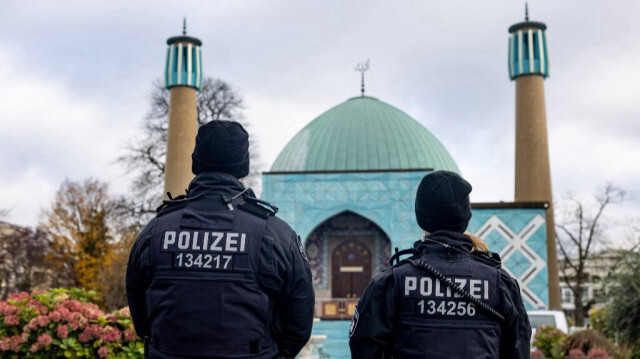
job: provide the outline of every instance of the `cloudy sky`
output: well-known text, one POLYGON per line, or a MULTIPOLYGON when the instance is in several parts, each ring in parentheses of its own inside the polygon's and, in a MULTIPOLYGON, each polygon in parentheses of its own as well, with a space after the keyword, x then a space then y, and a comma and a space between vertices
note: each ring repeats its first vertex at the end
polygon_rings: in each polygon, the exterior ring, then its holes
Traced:
MULTIPOLYGON (((513 201, 514 182, 514 83, 507 78, 508 26, 524 19, 524 1, 401 0, 257 1, 48 1, 4 0, 0 16, 0 209, 10 210, 4 220, 23 225, 37 225, 41 209, 48 206, 63 179, 80 180, 91 177, 108 182, 113 193, 127 192, 131 179, 115 161, 127 141, 138 137, 142 119, 149 108, 152 82, 162 76, 166 49, 165 39, 181 32, 183 15, 188 19, 188 33, 203 40, 203 72, 233 84, 243 95, 247 106, 245 114, 259 143, 266 171, 289 139, 317 115, 359 93, 360 79, 353 65, 370 58, 371 67, 366 80, 367 93, 401 109, 426 126, 444 144, 474 187, 473 202, 513 201)), ((529 0, 531 20, 546 22, 551 61, 550 76, 545 83, 554 196, 588 196, 610 181, 628 190, 632 199, 617 208, 617 220, 640 216, 640 33, 637 28, 640 11, 640 1, 562 0, 529 0)))

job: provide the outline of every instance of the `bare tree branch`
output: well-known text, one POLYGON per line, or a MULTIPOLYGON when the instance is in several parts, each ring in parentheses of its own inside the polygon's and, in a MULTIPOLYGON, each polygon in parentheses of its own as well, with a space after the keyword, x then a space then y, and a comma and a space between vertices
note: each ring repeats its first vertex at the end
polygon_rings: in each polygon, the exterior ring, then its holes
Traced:
POLYGON ((558 222, 556 226, 559 231, 556 236, 558 238, 557 245, 565 259, 561 268, 565 283, 574 294, 575 314, 575 323, 582 323, 588 309, 594 304, 592 299, 583 304, 582 295, 585 289, 582 284, 589 280, 586 265, 595 255, 594 251, 598 249, 606 241, 606 237, 603 233, 602 229, 605 224, 604 219, 604 213, 611 204, 625 200, 625 191, 607 183, 603 192, 595 196, 596 200, 595 207, 582 200, 573 198, 565 201, 570 203, 569 207, 564 207, 566 211, 560 213, 564 220, 558 222), (573 272, 573 278, 568 271, 569 267, 573 272))
POLYGON ((579 248, 580 248, 580 238, 577 238, 572 231, 566 227, 568 226, 561 224, 557 224, 556 227, 561 229, 569 238, 574 245, 579 248))
MULTIPOLYGON (((133 199, 126 201, 127 205, 136 206, 128 212, 141 215, 152 213, 161 201, 164 177, 167 135, 170 94, 169 90, 165 89, 160 81, 155 81, 151 95, 151 107, 143 122, 143 137, 139 139, 134 139, 125 147, 126 153, 118 158, 118 162, 124 165, 127 170, 135 175, 132 184, 133 199)), ((242 123, 245 128, 249 128, 242 113, 244 102, 239 92, 230 85, 222 80, 211 78, 204 78, 202 86, 197 96, 197 119, 200 126, 212 120, 233 120, 242 123)), ((260 185, 261 163, 254 136, 250 136, 250 175, 244 180, 248 185, 255 187, 260 185)))

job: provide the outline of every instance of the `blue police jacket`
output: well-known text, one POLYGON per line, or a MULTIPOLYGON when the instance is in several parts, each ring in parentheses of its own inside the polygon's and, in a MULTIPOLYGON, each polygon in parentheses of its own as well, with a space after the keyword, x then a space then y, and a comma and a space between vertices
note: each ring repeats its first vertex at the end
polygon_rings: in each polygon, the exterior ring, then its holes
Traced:
POLYGON ((416 254, 410 259, 424 261, 467 292, 504 316, 504 322, 500 323, 477 306, 457 294, 437 278, 408 261, 403 261, 398 265, 380 274, 369 284, 359 302, 352 323, 350 334, 350 347, 353 358, 529 358, 530 327, 516 282, 500 269, 500 261, 487 256, 471 255, 472 243, 468 237, 460 233, 445 231, 436 231, 415 245, 416 254))
MULTIPOLYGON (((438 278, 409 262, 404 263, 392 269, 394 278, 398 306, 397 311, 397 323, 394 344, 394 358, 498 358, 500 327, 496 320, 454 291, 438 278), (466 344, 461 346, 461 339, 466 344)), ((496 308, 499 304, 498 287, 500 279, 500 270, 480 263, 471 258, 469 252, 452 250, 446 256, 423 251, 419 259, 424 261, 459 287, 492 308, 496 308)))
POLYGON ((273 211, 257 202, 235 177, 222 173, 201 173, 190 184, 187 198, 173 202, 160 211, 141 233, 132 249, 127 269, 127 295, 135 328, 140 336, 150 338, 149 354, 153 358, 255 358, 294 357, 310 337, 313 313, 314 297, 310 273, 299 238, 290 227, 273 215, 273 211))

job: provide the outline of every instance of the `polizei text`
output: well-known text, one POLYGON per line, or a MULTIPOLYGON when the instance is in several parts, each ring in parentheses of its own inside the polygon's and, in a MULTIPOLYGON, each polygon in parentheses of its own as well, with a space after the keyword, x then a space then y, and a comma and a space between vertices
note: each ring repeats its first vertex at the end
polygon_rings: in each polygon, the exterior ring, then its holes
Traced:
POLYGON ((194 231, 182 230, 180 231, 165 231, 162 245, 162 251, 181 252, 214 252, 237 253, 245 253, 246 237, 246 233, 228 232, 202 231, 194 231))

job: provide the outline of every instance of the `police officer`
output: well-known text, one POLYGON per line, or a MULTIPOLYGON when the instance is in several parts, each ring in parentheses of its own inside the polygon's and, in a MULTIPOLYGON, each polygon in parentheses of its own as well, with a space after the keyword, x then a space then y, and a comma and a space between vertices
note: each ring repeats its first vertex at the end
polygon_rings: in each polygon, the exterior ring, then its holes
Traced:
POLYGON ((166 359, 185 358, 293 358, 309 340, 313 318, 314 296, 310 272, 299 236, 284 222, 274 215, 278 208, 255 198, 251 190, 240 180, 249 174, 248 134, 239 123, 227 121, 212 121, 199 128, 193 158, 192 171, 196 176, 190 184, 186 195, 164 202, 157 214, 140 234, 132 248, 127 268, 126 289, 133 322, 138 335, 146 339, 149 357, 166 359))
POLYGON ((415 205, 417 222, 426 235, 407 252, 412 255, 374 278, 359 301, 350 330, 350 347, 353 358, 529 358, 531 330, 516 281, 500 269, 499 257, 493 253, 472 254, 473 241, 464 233, 471 217, 469 197, 471 185, 457 174, 447 171, 436 171, 425 176, 419 185, 415 205))

